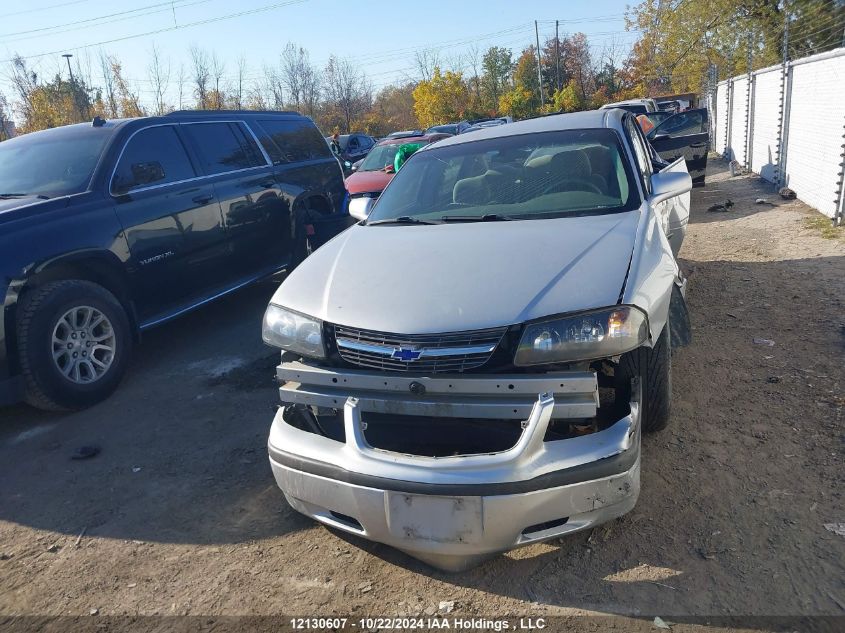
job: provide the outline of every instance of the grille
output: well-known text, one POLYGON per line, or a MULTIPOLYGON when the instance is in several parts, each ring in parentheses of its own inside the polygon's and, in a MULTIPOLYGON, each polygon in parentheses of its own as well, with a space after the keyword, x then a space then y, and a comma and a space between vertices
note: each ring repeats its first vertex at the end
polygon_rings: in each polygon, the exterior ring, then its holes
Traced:
POLYGON ((457 373, 480 367, 489 360, 508 327, 452 333, 411 335, 386 333, 334 325, 336 344, 339 339, 349 341, 376 349, 383 348, 382 353, 365 349, 351 349, 338 344, 337 349, 342 359, 349 363, 363 367, 383 370, 428 373, 457 373), (391 357, 388 351, 396 348, 421 350, 422 354, 417 360, 405 360, 391 357), (470 347, 486 347, 484 351, 464 353, 456 349, 454 353, 450 353, 450 348, 467 348, 470 347), (425 352, 430 352, 439 356, 426 356, 425 352))

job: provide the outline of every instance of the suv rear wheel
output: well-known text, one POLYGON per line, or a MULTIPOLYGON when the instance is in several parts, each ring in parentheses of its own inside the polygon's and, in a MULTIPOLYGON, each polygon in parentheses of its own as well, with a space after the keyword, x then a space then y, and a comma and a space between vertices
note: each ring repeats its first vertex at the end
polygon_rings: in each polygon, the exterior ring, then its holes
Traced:
POLYGON ((20 364, 25 383, 25 400, 34 407, 49 410, 77 409, 93 405, 112 393, 124 375, 131 351, 132 340, 129 321, 124 309, 114 296, 104 288, 91 282, 79 280, 64 280, 45 284, 24 295, 17 322, 17 330, 20 364))

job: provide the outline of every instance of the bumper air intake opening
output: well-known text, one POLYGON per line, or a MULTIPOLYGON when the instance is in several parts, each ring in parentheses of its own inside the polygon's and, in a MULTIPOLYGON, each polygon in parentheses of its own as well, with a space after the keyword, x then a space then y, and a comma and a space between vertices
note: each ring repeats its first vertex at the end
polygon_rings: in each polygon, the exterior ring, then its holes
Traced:
POLYGON ((502 452, 514 446, 523 432, 519 420, 438 417, 386 414, 364 412, 361 419, 366 423, 365 438, 372 447, 388 451, 419 456, 438 457, 472 455, 502 452))
POLYGON ((329 515, 337 521, 349 527, 362 532, 364 531, 363 526, 354 518, 344 514, 337 512, 333 511, 329 511, 329 515))
POLYGON ((554 520, 541 523, 527 527, 522 531, 522 535, 529 538, 533 535, 548 530, 565 525, 568 521, 568 516, 554 520))

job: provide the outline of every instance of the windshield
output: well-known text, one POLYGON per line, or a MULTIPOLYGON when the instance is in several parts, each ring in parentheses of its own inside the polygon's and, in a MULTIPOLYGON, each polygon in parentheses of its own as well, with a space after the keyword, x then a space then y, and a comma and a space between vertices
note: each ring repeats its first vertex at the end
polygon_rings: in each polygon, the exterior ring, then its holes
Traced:
MULTIPOLYGON (((398 149, 405 144, 400 143, 391 143, 393 144, 376 145, 370 152, 361 164, 358 171, 375 171, 382 170, 387 166, 393 166, 398 149)), ((417 140, 412 143, 421 146, 429 142, 417 140)))
POLYGON ((66 195, 81 192, 86 190, 101 153, 112 132, 112 128, 96 128, 88 124, 80 124, 23 135, 0 143, 0 194, 66 195))
POLYGON ((537 219, 589 213, 606 213, 635 209, 639 203, 628 163, 623 159, 617 135, 607 128, 539 133, 502 137, 427 149, 414 155, 396 176, 381 196, 367 222, 406 218, 431 222, 483 219, 537 219))
POLYGON ((458 124, 443 124, 445 125, 434 126, 426 130, 426 134, 439 133, 446 133, 450 134, 455 135, 457 134, 458 124))

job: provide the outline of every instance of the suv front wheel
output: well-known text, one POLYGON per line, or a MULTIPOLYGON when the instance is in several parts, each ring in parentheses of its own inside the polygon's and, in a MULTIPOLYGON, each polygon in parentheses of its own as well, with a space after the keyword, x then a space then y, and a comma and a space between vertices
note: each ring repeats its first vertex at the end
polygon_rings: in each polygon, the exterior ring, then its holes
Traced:
POLYGON ((125 311, 114 295, 99 285, 83 280, 64 280, 47 283, 24 295, 17 322, 17 330, 20 364, 25 383, 25 400, 34 407, 49 410, 79 409, 90 406, 104 399, 114 391, 125 373, 131 351, 132 340, 129 321, 125 311))

